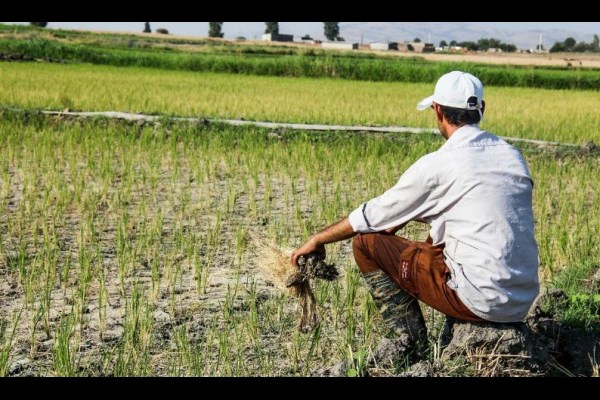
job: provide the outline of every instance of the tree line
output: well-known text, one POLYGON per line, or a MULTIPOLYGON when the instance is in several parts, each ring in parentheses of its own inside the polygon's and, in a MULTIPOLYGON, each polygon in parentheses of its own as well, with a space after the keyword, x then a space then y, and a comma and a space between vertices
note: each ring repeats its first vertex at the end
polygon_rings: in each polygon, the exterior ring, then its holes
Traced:
POLYGON ((448 43, 444 40, 440 41, 439 47, 453 47, 457 46, 465 48, 472 51, 486 51, 491 48, 496 48, 500 49, 504 52, 515 52, 518 48, 513 44, 509 43, 505 43, 498 39, 492 38, 481 38, 477 42, 469 41, 464 41, 458 42, 455 40, 453 40, 448 43))
POLYGON ((575 39, 571 37, 567 37, 563 42, 555 42, 553 46, 548 50, 551 52, 600 52, 600 38, 596 33, 593 37, 592 42, 588 43, 581 41, 578 44, 575 39))

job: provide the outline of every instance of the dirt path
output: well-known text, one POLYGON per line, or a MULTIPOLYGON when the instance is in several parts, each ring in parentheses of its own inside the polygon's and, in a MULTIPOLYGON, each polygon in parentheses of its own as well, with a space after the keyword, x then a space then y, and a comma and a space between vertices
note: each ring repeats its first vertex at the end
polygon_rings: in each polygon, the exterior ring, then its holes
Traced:
MULTIPOLYGON (((409 127, 379 126, 356 126, 313 124, 288 123, 257 121, 253 121, 234 119, 206 118, 192 118, 172 117, 172 119, 180 121, 221 123, 236 126, 250 125, 259 127, 276 129, 279 128, 286 128, 298 130, 319 131, 341 131, 364 132, 403 133, 426 134, 434 134, 439 135, 438 129, 409 127)), ((101 117, 130 120, 156 121, 162 117, 149 115, 110 111, 100 112, 82 112, 60 111, 42 111, 42 113, 50 115, 62 115, 88 118, 101 117)), ((539 145, 556 145, 576 147, 581 147, 578 144, 530 139, 500 136, 500 138, 513 142, 521 142, 539 145)))
POLYGON ((401 57, 409 57, 418 56, 430 61, 463 62, 469 62, 485 64, 508 65, 539 66, 552 66, 580 68, 600 68, 600 55, 596 54, 565 53, 539 54, 517 53, 500 53, 496 54, 486 53, 450 54, 438 54, 434 53, 424 54, 393 52, 372 52, 378 54, 389 54, 401 57))

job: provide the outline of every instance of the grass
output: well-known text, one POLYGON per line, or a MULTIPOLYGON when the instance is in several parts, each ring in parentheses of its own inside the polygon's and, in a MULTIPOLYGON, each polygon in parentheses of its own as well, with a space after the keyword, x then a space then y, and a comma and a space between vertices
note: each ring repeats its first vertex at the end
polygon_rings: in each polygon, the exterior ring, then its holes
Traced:
MULTIPOLYGON (((295 300, 274 289, 258 274, 247 233, 256 228, 283 246, 297 246, 314 231, 342 217, 367 198, 375 196, 395 183, 402 171, 422 155, 436 149, 443 141, 436 136, 364 135, 339 132, 329 134, 288 131, 274 133, 262 129, 161 122, 143 125, 104 120, 79 121, 3 111, 0 117, 0 303, 0 372, 5 373, 14 360, 27 357, 35 374, 68 376, 83 375, 266 375, 304 375, 344 358, 355 359, 357 375, 365 355, 383 333, 383 326, 354 265, 348 241, 328 247, 328 259, 340 266, 341 278, 332 283, 317 282, 314 291, 323 323, 309 335, 296 331, 300 311, 295 300)), ((543 283, 567 289, 571 295, 592 296, 597 287, 583 285, 600 263, 598 237, 600 222, 595 213, 600 204, 600 159, 597 154, 543 150, 529 146, 523 148, 535 181, 534 207, 543 283)), ((410 224, 402 234, 414 240, 427 237, 422 224, 410 224)), ((585 319, 591 324, 598 320, 597 310, 587 306, 585 319)), ((427 312, 428 320, 438 327, 437 313, 427 312)))
MULTIPOLYGON (((328 79, 247 76, 240 75, 170 71, 142 68, 24 63, 0 63, 0 74, 3 83, 0 87, 0 104, 29 108, 88 110, 110 110, 191 116, 201 116, 289 122, 346 124, 389 125, 420 127, 435 127, 435 122, 430 112, 416 112, 416 102, 432 93, 433 84, 362 82, 328 79)), ((488 106, 484 127, 500 135, 579 143, 590 141, 600 142, 600 112, 600 98, 595 92, 486 87, 486 99, 488 106)))
POLYGON ((580 263, 573 264, 561 271, 554 280, 556 286, 564 290, 568 296, 560 301, 548 301, 543 306, 547 312, 557 316, 565 323, 572 326, 588 330, 598 330, 600 325, 600 281, 594 281, 592 275, 598 270, 599 266, 594 255, 588 255, 581 257, 580 263))

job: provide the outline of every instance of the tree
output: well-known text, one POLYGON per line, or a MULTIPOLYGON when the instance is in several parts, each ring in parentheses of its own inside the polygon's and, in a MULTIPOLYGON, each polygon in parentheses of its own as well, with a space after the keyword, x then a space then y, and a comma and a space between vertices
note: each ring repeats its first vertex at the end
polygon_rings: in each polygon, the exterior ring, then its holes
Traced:
POLYGON ((478 49, 478 47, 477 43, 470 41, 464 41, 458 43, 458 46, 465 48, 471 51, 477 51, 478 49))
POLYGON ((592 42, 590 46, 590 50, 595 52, 599 52, 600 50, 600 39, 598 35, 594 33, 594 37, 592 42))
POLYGON ((222 38, 224 35, 223 31, 222 33, 222 28, 223 22, 209 22, 209 37, 218 38, 222 38))
POLYGON ((484 51, 489 49, 490 48, 502 48, 504 45, 500 40, 492 38, 486 39, 488 38, 483 38, 478 40, 477 45, 478 49, 484 51))
POLYGON ((582 41, 582 42, 577 43, 573 48, 573 51, 578 52, 584 52, 588 50, 589 50, 590 47, 591 46, 586 43, 582 41))
POLYGON ((151 33, 152 31, 150 25, 150 23, 149 22, 145 22, 145 27, 143 31, 145 33, 151 33))
POLYGON ((498 47, 503 50, 501 51, 508 52, 514 52, 518 49, 517 48, 514 44, 503 43, 498 47))
POLYGON ((169 31, 167 29, 163 28, 160 28, 156 29, 156 32, 162 34, 169 34, 169 31))
POLYGON ((566 50, 567 51, 572 51, 572 50, 576 44, 576 40, 574 38, 570 37, 569 37, 565 39, 563 43, 566 50))
POLYGON ((412 41, 415 43, 420 43, 421 41, 421 39, 417 37, 418 38, 416 38, 412 41))
POLYGON ((265 22, 266 25, 265 34, 279 34, 279 29, 278 22, 265 22))
POLYGON ((549 51, 552 53, 557 52, 564 52, 565 50, 565 48, 564 43, 560 42, 555 42, 553 46, 551 47, 549 51))
POLYGON ((439 47, 448 47, 448 43, 444 40, 441 40, 439 43, 439 47))
POLYGON ((449 44, 449 46, 458 46, 458 42, 455 40, 451 40, 449 44))
POLYGON ((307 34, 303 36, 302 35, 301 40, 313 40, 313 38, 308 34, 307 34))
POLYGON ((47 26, 48 22, 30 22, 30 25, 42 28, 45 28, 47 26))
POLYGON ((324 34, 328 40, 333 41, 338 37, 339 33, 339 22, 324 22, 324 34))

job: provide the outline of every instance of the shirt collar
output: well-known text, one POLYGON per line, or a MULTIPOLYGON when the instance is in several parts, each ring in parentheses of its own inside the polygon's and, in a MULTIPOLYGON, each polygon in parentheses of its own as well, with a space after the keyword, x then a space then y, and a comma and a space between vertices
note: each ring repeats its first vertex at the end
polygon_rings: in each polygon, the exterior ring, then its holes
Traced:
POLYGON ((446 141, 440 148, 440 150, 448 150, 457 147, 461 147, 467 141, 471 139, 476 135, 483 132, 476 123, 471 125, 465 125, 457 129, 446 141))

